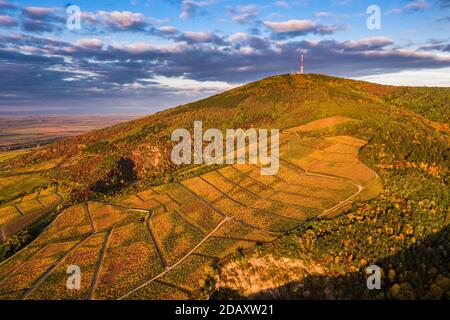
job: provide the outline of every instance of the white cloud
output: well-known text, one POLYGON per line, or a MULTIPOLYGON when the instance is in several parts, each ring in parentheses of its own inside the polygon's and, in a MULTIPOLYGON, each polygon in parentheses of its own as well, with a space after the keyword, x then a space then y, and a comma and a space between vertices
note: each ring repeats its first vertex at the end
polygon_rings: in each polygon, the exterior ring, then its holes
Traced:
POLYGON ((243 24, 250 22, 256 18, 258 16, 260 9, 258 6, 252 5, 244 5, 246 6, 228 7, 228 13, 231 17, 232 21, 243 24))
POLYGON ((90 39, 80 39, 76 41, 75 46, 82 48, 89 49, 101 49, 103 46, 103 42, 100 40, 96 38, 92 38, 90 39))
POLYGON ((122 30, 133 29, 133 28, 137 29, 141 29, 146 26, 145 17, 142 13, 135 13, 127 11, 114 11, 110 12, 104 11, 99 11, 99 15, 104 19, 106 25, 113 28, 122 30))
POLYGON ((425 0, 416 0, 418 1, 411 2, 407 4, 401 8, 395 8, 386 12, 386 15, 397 14, 412 12, 416 12, 425 10, 431 7, 431 5, 425 0))
POLYGON ((220 81, 199 81, 182 77, 173 77, 157 76, 151 79, 148 79, 149 82, 157 82, 161 86, 169 89, 173 89, 180 93, 187 94, 196 94, 204 92, 213 93, 229 90, 237 86, 238 85, 232 85, 226 82, 220 81))
POLYGON ((166 34, 176 34, 180 32, 176 27, 170 26, 163 26, 159 28, 160 31, 166 34))
POLYGON ((17 24, 16 20, 11 17, 7 15, 0 15, 0 26, 6 26, 4 27, 11 26, 16 26, 17 24))
POLYGON ((379 36, 375 37, 372 37, 364 38, 357 40, 353 40, 344 42, 345 47, 350 48, 374 47, 384 47, 393 44, 393 42, 390 38, 383 36, 379 36))
POLYGON ((231 42, 239 42, 247 39, 248 38, 248 34, 244 32, 238 32, 229 36, 228 39, 231 42))
POLYGON ((321 12, 316 12, 315 15, 317 17, 331 17, 333 14, 331 12, 323 11, 319 11, 321 12))
POLYGON ((182 19, 186 19, 190 18, 196 14, 198 9, 206 7, 214 3, 214 0, 197 1, 191 0, 183 0, 181 6, 181 12, 179 17, 182 19))
POLYGON ((442 68, 438 69, 434 69, 412 70, 402 71, 398 72, 367 76, 355 78, 355 79, 387 85, 416 86, 427 86, 446 87, 450 87, 450 68, 442 68))
POLYGON ((195 42, 199 42, 199 43, 203 42, 207 42, 211 41, 214 37, 214 33, 210 32, 191 32, 189 31, 184 33, 184 37, 191 40, 195 42))
POLYGON ((338 30, 343 28, 343 26, 333 25, 323 25, 313 21, 309 20, 287 20, 289 21, 280 22, 264 21, 264 25, 268 28, 273 32, 277 34, 294 35, 292 36, 300 35, 304 35, 309 33, 322 34, 330 34, 338 30))
POLYGON ((282 33, 295 32, 311 30, 317 27, 317 23, 314 22, 309 20, 287 20, 289 21, 281 22, 277 22, 265 21, 264 23, 268 28, 277 33, 282 33))
POLYGON ((428 3, 424 0, 418 0, 405 5, 404 10, 407 11, 419 11, 427 9, 430 7, 430 4, 428 3))

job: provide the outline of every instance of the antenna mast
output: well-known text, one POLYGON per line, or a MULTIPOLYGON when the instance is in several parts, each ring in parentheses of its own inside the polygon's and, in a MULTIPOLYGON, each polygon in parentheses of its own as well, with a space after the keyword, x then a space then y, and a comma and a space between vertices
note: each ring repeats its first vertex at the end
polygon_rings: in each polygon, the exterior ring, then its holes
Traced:
POLYGON ((302 50, 301 55, 301 59, 300 70, 300 74, 304 74, 304 54, 302 50))

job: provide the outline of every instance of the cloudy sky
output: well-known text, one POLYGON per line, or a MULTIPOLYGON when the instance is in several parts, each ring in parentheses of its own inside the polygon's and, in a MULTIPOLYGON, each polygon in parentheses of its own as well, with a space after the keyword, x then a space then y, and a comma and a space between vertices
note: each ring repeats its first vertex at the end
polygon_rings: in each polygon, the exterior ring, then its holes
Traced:
POLYGON ((26 1, 0 0, 0 113, 64 113, 151 112, 201 98, 252 81, 271 75, 292 72, 298 69, 300 51, 306 53, 306 72, 327 74, 389 84, 450 86, 450 0, 396 0, 392 1, 334 0, 258 0, 253 2, 236 0, 182 0, 62 1, 26 1), (367 22, 373 11, 367 10, 371 4, 380 7, 380 29, 368 28, 367 22), (81 10, 79 28, 66 8, 76 4, 81 10))

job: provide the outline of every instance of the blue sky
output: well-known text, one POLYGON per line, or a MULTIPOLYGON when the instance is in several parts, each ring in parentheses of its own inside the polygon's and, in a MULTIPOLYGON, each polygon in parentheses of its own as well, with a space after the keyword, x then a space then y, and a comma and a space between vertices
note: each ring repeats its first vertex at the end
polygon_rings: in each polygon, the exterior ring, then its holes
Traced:
POLYGON ((327 74, 395 85, 419 85, 450 86, 450 0, 406 0, 384 1, 340 0, 319 1, 307 0, 266 0, 262 1, 204 0, 47 1, 24 1, 0 0, 0 113, 56 113, 151 112, 195 100, 263 77, 295 71, 298 67, 299 54, 302 50, 306 56, 306 72, 327 74), (66 7, 76 4, 81 10, 80 29, 68 30, 66 7), (380 7, 381 28, 370 30, 367 26, 367 9, 371 4, 380 7))

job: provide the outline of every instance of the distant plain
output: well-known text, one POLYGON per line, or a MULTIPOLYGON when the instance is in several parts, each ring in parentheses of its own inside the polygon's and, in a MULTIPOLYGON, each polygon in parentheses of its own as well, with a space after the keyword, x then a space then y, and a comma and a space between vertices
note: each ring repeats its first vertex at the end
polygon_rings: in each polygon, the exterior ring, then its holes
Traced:
POLYGON ((138 118, 143 115, 135 114, 86 114, 82 115, 0 115, 0 151, 14 150, 32 147, 52 142, 60 139, 78 135, 87 132, 114 125, 121 122, 128 121, 138 118))

